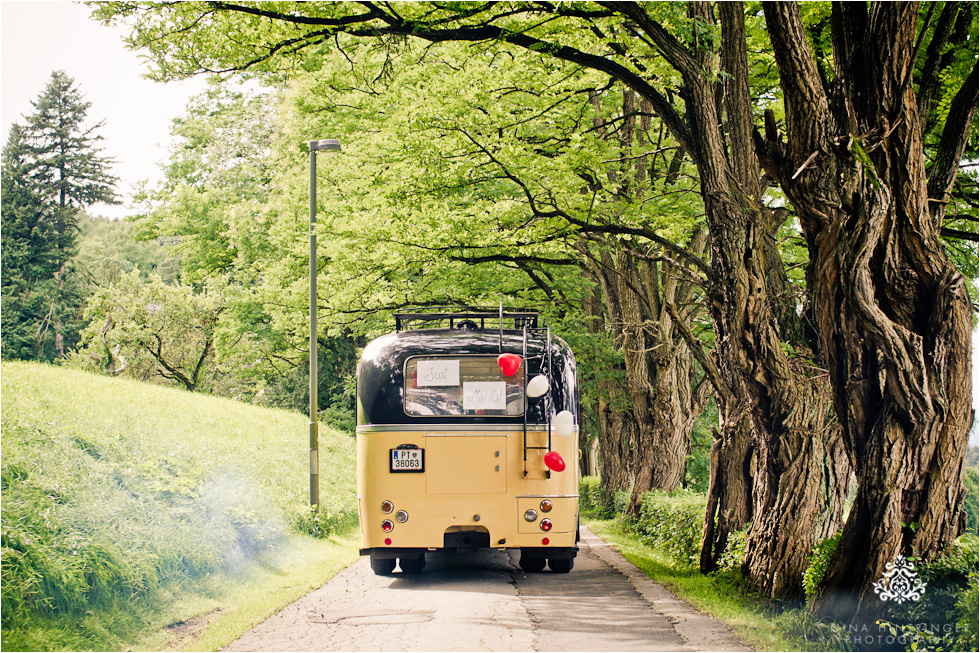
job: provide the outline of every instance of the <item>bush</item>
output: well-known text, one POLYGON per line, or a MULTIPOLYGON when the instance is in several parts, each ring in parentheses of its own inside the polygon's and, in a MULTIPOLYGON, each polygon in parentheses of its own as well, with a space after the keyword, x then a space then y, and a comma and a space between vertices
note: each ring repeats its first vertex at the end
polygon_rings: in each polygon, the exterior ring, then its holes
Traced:
POLYGON ((592 476, 581 477, 579 484, 579 506, 581 512, 598 516, 608 516, 611 511, 611 507, 604 504, 604 489, 599 478, 592 476))
POLYGON ((819 542, 813 547, 809 557, 809 563, 803 577, 803 585, 807 606, 809 606, 816 592, 826 573, 828 564, 840 541, 841 533, 839 530, 835 535, 819 542))
POLYGON ((978 587, 978 574, 975 570, 968 578, 968 590, 964 592, 955 605, 954 613, 959 616, 957 623, 958 635, 958 643, 963 651, 975 651, 980 650, 980 603, 980 587, 978 587))
MULTIPOLYGON (((639 516, 626 525, 645 541, 685 564, 697 563, 700 557, 706 499, 704 494, 683 490, 677 490, 669 493, 660 491, 647 492, 642 496, 639 516)), ((623 515, 631 494, 623 489, 615 492, 612 507, 604 503, 604 489, 598 477, 583 477, 579 483, 580 507, 581 512, 601 517, 623 515)), ((738 533, 734 534, 726 553, 734 547, 744 547, 744 532, 741 532, 741 545, 738 540, 738 533)))
POLYGON ((740 574, 741 565, 745 555, 745 549, 748 530, 749 526, 747 525, 742 528, 729 534, 728 541, 724 550, 718 561, 718 572, 736 572, 740 574))
POLYGON ((940 556, 928 563, 917 565, 918 576, 927 586, 922 600, 900 604, 890 603, 881 624, 903 636, 910 650, 977 650, 978 628, 978 599, 977 570, 980 559, 977 537, 967 535, 960 538, 940 556))
POLYGON ((975 468, 966 468, 964 478, 964 487, 966 491, 964 503, 964 511, 967 517, 967 531, 975 535, 980 535, 980 505, 980 489, 978 489, 978 470, 975 468))
POLYGON ((630 496, 630 492, 626 490, 616 490, 614 494, 612 510, 615 515, 621 515, 625 512, 629 502, 630 496))
POLYGON ((705 495, 681 490, 668 493, 660 491, 646 492, 641 498, 639 515, 629 526, 647 542, 684 564, 697 564, 700 558, 706 500, 705 495))

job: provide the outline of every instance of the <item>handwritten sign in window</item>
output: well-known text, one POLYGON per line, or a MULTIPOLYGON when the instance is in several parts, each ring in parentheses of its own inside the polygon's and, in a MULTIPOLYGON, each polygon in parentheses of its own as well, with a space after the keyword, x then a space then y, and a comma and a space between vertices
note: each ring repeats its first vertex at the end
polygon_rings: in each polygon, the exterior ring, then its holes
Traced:
POLYGON ((417 383, 418 387, 435 386, 447 387, 446 386, 458 387, 460 382, 459 379, 459 360, 419 360, 417 366, 417 383))
POLYGON ((466 411, 483 409, 506 410, 506 382, 463 382, 463 407, 466 411))

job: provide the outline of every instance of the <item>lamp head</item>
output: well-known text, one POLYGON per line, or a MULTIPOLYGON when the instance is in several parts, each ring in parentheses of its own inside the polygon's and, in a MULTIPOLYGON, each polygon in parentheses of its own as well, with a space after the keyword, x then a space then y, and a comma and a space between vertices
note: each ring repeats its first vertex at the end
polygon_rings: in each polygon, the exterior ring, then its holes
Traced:
POLYGON ((337 151, 341 150, 341 145, 338 139, 320 139, 322 140, 312 141, 309 144, 309 150, 312 152, 322 150, 333 150, 337 151))

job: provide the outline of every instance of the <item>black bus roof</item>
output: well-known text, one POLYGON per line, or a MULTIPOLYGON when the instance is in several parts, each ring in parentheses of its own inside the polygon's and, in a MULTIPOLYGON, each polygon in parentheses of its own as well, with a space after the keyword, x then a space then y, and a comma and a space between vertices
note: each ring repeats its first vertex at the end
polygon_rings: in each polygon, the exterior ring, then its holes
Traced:
MULTIPOLYGON (((419 417, 407 415, 404 409, 405 391, 405 365, 409 358, 477 355, 496 356, 502 353, 514 353, 525 357, 526 380, 540 373, 548 374, 550 362, 551 406, 542 401, 529 402, 527 415, 528 423, 547 423, 546 411, 570 410, 576 413, 576 366, 571 349, 561 339, 551 336, 546 329, 526 328, 501 328, 497 322, 487 329, 465 323, 475 318, 453 314, 453 328, 402 329, 371 341, 365 348, 358 365, 357 378, 357 425, 466 424, 480 423, 495 424, 523 424, 523 416, 473 416, 419 417)), ((434 318, 414 316, 410 320, 425 320, 431 323, 434 318)), ((522 314, 517 320, 526 319, 522 314)))

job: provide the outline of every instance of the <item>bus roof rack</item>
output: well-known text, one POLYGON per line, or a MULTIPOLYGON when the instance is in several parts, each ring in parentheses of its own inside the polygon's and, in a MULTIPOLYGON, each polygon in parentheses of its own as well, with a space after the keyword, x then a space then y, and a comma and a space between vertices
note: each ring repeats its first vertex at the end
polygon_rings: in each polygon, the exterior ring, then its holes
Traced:
POLYGON ((395 312, 396 331, 401 331, 417 329, 456 328, 496 329, 501 331, 506 328, 521 330, 525 328, 537 329, 539 314, 537 310, 515 309, 506 309, 502 307, 438 306, 405 308, 395 312))

